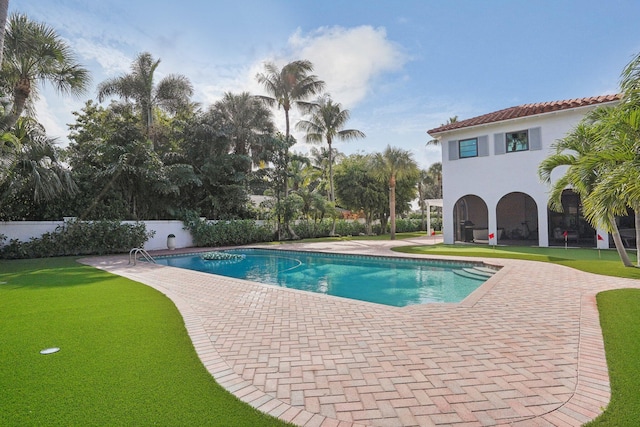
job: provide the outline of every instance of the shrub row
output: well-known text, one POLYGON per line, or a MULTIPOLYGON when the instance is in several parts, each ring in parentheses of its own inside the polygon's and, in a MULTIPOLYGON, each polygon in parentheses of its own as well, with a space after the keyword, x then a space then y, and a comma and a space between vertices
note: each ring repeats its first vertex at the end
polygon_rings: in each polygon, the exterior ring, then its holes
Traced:
POLYGON ((70 221, 61 226, 57 227, 55 231, 43 234, 40 238, 33 238, 26 242, 13 239, 6 245, 0 249, 0 258, 7 259, 36 258, 76 255, 98 255, 127 252, 134 247, 142 247, 147 240, 152 236, 154 232, 147 232, 145 223, 126 224, 115 221, 104 220, 106 221, 70 221))
POLYGON ((422 223, 420 219, 406 219, 400 218, 396 220, 396 233, 412 232, 416 232, 421 230, 422 223))
MULTIPOLYGON (((326 237, 330 236, 333 224, 333 219, 323 219, 322 221, 312 222, 301 221, 292 226, 293 229, 300 238, 309 238, 326 237)), ((362 233, 365 233, 365 225, 355 221, 337 220, 335 234, 342 236, 356 236, 362 233)))
POLYGON ((196 219, 185 221, 185 226, 191 233, 194 245, 198 247, 211 247, 239 245, 262 242, 268 242, 274 240, 274 234, 271 226, 265 226, 257 225, 255 221, 251 220, 240 220, 212 222, 196 219))

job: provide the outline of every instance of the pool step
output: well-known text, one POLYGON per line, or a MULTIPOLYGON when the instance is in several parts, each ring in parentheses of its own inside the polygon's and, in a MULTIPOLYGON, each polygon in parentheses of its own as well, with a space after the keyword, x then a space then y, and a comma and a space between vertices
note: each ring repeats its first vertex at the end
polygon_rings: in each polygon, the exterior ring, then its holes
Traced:
POLYGON ((467 278, 478 280, 484 280, 488 279, 488 276, 477 274, 475 272, 465 271, 468 270, 474 270, 472 269, 456 269, 452 270, 454 274, 467 278))
POLYGON ((495 275, 495 271, 487 269, 483 267, 473 267, 471 268, 463 268, 463 270, 469 273, 474 274, 485 277, 489 277, 493 276, 494 273, 495 275))

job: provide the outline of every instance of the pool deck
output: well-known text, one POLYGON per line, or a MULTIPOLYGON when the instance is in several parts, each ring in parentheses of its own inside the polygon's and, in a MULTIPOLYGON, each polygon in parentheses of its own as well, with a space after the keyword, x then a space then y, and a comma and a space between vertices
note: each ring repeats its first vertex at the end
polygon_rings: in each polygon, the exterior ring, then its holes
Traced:
MULTIPOLYGON (((127 257, 95 257, 83 262, 151 286, 168 296, 179 309, 199 357, 218 383, 242 400, 264 412, 301 426, 499 426, 578 426, 596 417, 609 402, 610 388, 595 295, 607 289, 640 287, 640 281, 595 275, 553 264, 503 259, 483 259, 488 264, 503 268, 461 304, 427 304, 398 308, 287 289, 174 268, 143 263, 128 266, 127 257)), ((436 243, 438 238, 429 237, 398 241, 350 241, 292 244, 269 248, 424 258, 390 251, 391 246, 436 243)), ((457 258, 429 256, 440 260, 457 258)))

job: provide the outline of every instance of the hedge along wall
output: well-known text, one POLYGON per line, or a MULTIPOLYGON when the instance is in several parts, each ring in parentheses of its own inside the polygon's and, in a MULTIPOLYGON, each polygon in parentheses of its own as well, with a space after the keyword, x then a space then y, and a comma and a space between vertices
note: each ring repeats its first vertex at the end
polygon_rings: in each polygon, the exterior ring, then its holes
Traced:
MULTIPOLYGON (((155 220, 151 221, 138 221, 145 224, 147 232, 155 231, 155 234, 144 244, 144 249, 151 250, 167 249, 167 236, 173 233, 176 237, 176 247, 180 248, 193 246, 193 240, 190 232, 183 229, 184 225, 182 221, 176 220, 155 220)), ((32 238, 38 238, 46 233, 53 232, 59 227, 63 225, 65 221, 2 221, 0 224, 0 234, 6 236, 5 244, 14 239, 24 242, 28 241, 32 238)), ((130 224, 135 224, 137 221, 123 221, 123 223, 130 224)))

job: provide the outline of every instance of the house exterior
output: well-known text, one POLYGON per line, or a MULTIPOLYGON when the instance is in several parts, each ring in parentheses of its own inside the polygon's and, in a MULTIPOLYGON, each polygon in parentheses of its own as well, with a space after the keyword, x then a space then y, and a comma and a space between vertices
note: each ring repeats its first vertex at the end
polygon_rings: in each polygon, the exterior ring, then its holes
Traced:
MULTIPOLYGON (((579 197, 568 188, 563 194, 563 214, 548 210, 548 185, 539 180, 538 165, 553 152, 552 143, 566 136, 588 112, 600 106, 613 105, 619 102, 619 94, 594 97, 523 105, 509 108, 472 118, 444 125, 427 132, 439 141, 442 149, 443 203, 443 224, 444 242, 450 244, 460 241, 494 244, 507 243, 536 245, 543 246, 573 244, 609 248, 608 234, 602 230, 595 230, 583 219, 579 197)), ((552 174, 552 182, 564 172, 560 170, 552 174)))

